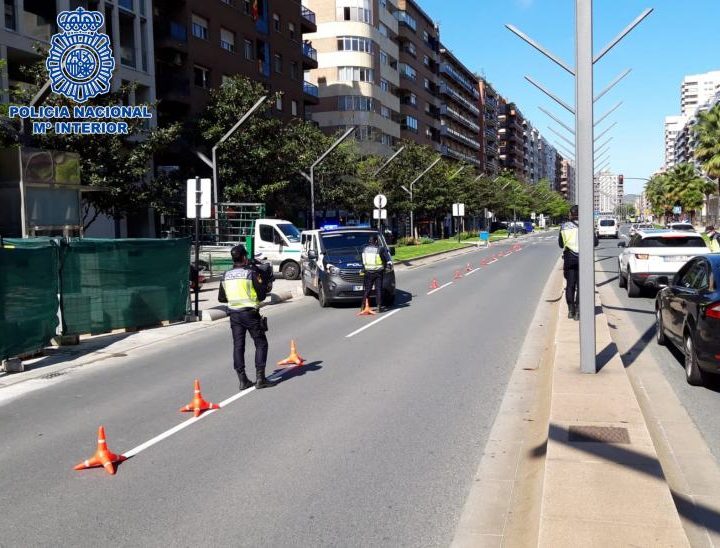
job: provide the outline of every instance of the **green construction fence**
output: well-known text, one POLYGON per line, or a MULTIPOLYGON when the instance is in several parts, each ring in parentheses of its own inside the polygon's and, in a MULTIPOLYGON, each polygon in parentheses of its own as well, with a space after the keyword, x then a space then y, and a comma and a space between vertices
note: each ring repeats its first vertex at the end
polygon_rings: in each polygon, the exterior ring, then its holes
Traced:
POLYGON ((190 239, 71 239, 60 253, 60 274, 63 328, 64 334, 100 333, 119 328, 152 326, 164 321, 178 321, 186 314, 189 291, 190 239))
POLYGON ((0 359, 5 359, 38 350, 48 345, 58 328, 58 247, 50 240, 32 241, 12 241, 4 240, 0 245, 0 359))
POLYGON ((103 333, 114 329, 152 326, 164 321, 183 320, 189 300, 190 239, 73 239, 69 240, 38 238, 34 239, 5 239, 0 241, 0 360, 45 347, 58 332, 66 335, 103 333), (60 316, 63 325, 58 329, 60 316))

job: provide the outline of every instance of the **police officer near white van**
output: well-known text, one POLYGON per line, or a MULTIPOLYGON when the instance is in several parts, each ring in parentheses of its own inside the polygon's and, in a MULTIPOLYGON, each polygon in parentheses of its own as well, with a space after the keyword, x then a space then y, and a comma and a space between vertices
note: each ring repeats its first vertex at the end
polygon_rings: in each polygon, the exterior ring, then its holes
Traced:
MULTIPOLYGON (((563 258, 564 262, 563 269, 564 275, 566 282, 566 300, 568 307, 568 318, 571 319, 579 320, 578 284, 579 280, 579 239, 578 216, 578 205, 572 205, 569 216, 570 220, 562 225, 559 236, 558 241, 560 248, 563 249, 563 258)), ((594 246, 598 246, 598 237, 596 232, 594 232, 594 246)))
POLYGON ((248 260, 248 252, 242 244, 230 249, 234 268, 226 272, 220 285, 218 299, 222 303, 227 303, 229 311, 230 323, 233 339, 233 364, 240 383, 240 391, 254 386, 245 373, 245 349, 246 331, 250 334, 255 346, 256 389, 261 389, 275 386, 277 382, 266 380, 265 372, 268 350, 268 342, 265 333, 267 329, 266 320, 260 316, 259 305, 265 299, 270 286, 266 277, 272 276, 261 272, 259 268, 248 260))
POLYGON ((369 240, 368 245, 364 247, 362 254, 364 285, 364 291, 362 304, 363 306, 367 303, 374 285, 376 292, 376 308, 379 313, 381 309, 383 275, 391 258, 387 249, 380 246, 379 237, 376 235, 372 235, 369 240))

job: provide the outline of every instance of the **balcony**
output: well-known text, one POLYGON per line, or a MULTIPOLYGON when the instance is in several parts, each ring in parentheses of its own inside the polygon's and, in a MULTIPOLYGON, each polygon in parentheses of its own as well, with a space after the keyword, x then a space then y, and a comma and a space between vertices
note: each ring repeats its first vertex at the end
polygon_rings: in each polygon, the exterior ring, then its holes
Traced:
POLYGON ((158 75, 158 97, 165 102, 173 102, 190 103, 191 96, 190 87, 190 82, 189 78, 171 75, 171 76, 158 75))
POLYGON ((446 95, 450 97, 455 101, 459 103, 471 113, 476 116, 480 116, 480 111, 478 107, 474 105, 451 87, 447 85, 447 83, 441 80, 440 85, 440 93, 446 95))
POLYGON ((312 47, 309 43, 306 42, 302 44, 303 64, 303 70, 309 70, 318 68, 317 51, 316 49, 312 47))
POLYGON ((459 84, 476 99, 480 99, 480 92, 472 83, 472 82, 463 76, 453 67, 447 63, 442 63, 440 66, 440 72, 449 76, 457 83, 459 84))
POLYGON ((155 45, 156 49, 167 49, 178 50, 182 52, 187 52, 188 35, 188 31, 186 26, 180 23, 173 21, 165 21, 155 26, 155 45))
POLYGON ((301 29, 302 33, 312 33, 317 32, 316 14, 311 10, 304 6, 302 7, 301 29))
POLYGON ((444 125, 446 126, 442 126, 440 131, 441 135, 452 138, 468 147, 473 148, 479 151, 481 147, 480 143, 477 141, 464 135, 458 131, 449 126, 444 125))
POLYGON ((440 108, 440 113, 441 115, 449 117, 462 124, 476 133, 480 133, 481 129, 479 125, 461 113, 457 110, 452 108, 452 106, 444 104, 440 108))
POLYGON ((462 153, 451 148, 446 145, 442 145, 440 152, 444 155, 478 166, 481 166, 481 162, 479 158, 474 156, 470 156, 462 153))
POLYGON ((319 100, 319 91, 318 86, 304 80, 303 86, 304 98, 306 103, 318 104, 319 100))

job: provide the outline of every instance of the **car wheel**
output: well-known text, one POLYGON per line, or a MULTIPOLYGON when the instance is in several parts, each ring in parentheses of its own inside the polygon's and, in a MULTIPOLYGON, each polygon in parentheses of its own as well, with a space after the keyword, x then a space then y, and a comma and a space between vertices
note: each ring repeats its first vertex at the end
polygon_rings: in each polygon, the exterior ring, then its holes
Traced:
POLYGON ((684 362, 687 382, 691 385, 698 386, 703 384, 703 375, 697 363, 697 357, 693 343, 692 336, 688 333, 686 333, 684 339, 684 354, 685 358, 684 362))
POLYGON ((631 276, 631 273, 628 269, 627 274, 627 278, 626 280, 628 297, 633 298, 639 297, 641 293, 641 287, 636 283, 634 281, 631 276))
POLYGON ((323 282, 319 282, 318 291, 318 301, 321 308, 325 308, 329 306, 330 302, 327 295, 325 287, 323 282))
POLYGON ((620 288, 626 288, 627 286, 627 280, 628 279, 623 276, 622 271, 620 265, 618 265, 618 284, 620 288))
POLYGON ((299 277, 300 271, 299 265, 293 261, 289 261, 282 265, 281 270, 284 279, 289 280, 295 280, 299 277))
POLYGON ((659 305, 656 309, 656 340, 657 344, 663 346, 667 345, 667 338, 665 334, 663 323, 661 309, 659 305))
POLYGON ((304 296, 310 296, 312 295, 312 291, 307 287, 304 281, 303 281, 301 285, 302 285, 302 291, 304 296))

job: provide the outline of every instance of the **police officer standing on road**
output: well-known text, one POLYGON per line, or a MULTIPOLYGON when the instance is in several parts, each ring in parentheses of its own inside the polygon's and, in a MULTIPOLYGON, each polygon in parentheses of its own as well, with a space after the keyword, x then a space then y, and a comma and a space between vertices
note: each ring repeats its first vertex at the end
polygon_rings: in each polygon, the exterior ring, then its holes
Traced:
MULTIPOLYGON (((558 240, 559 246, 563 251, 564 267, 563 265, 564 276, 566 280, 566 300, 568 307, 568 318, 571 319, 579 320, 578 286, 579 274, 579 241, 578 214, 578 205, 572 205, 570 212, 570 221, 562 225, 558 240)), ((594 246, 598 246, 598 239, 597 234, 594 234, 594 246)))
POLYGON ((364 247, 362 253, 364 284, 363 306, 367 303, 374 284, 376 292, 376 308, 379 313, 381 309, 383 275, 388 263, 391 261, 388 250, 380 245, 378 235, 371 235, 368 245, 364 247))
POLYGON ((256 266, 249 262, 246 248, 242 245, 237 245, 230 250, 234 268, 225 273, 219 289, 218 301, 228 304, 233 343, 233 364, 240 382, 240 391, 253 387, 245 372, 245 347, 246 331, 250 334, 255 346, 256 389, 274 387, 277 383, 266 379, 265 372, 268 350, 268 342, 265 333, 267 329, 266 320, 259 315, 259 305, 266 297, 268 289, 267 280, 263 280, 263 275, 256 266))
POLYGON ((720 235, 712 225, 706 227, 705 232, 709 239, 709 245, 711 252, 715 253, 720 252, 720 235))

